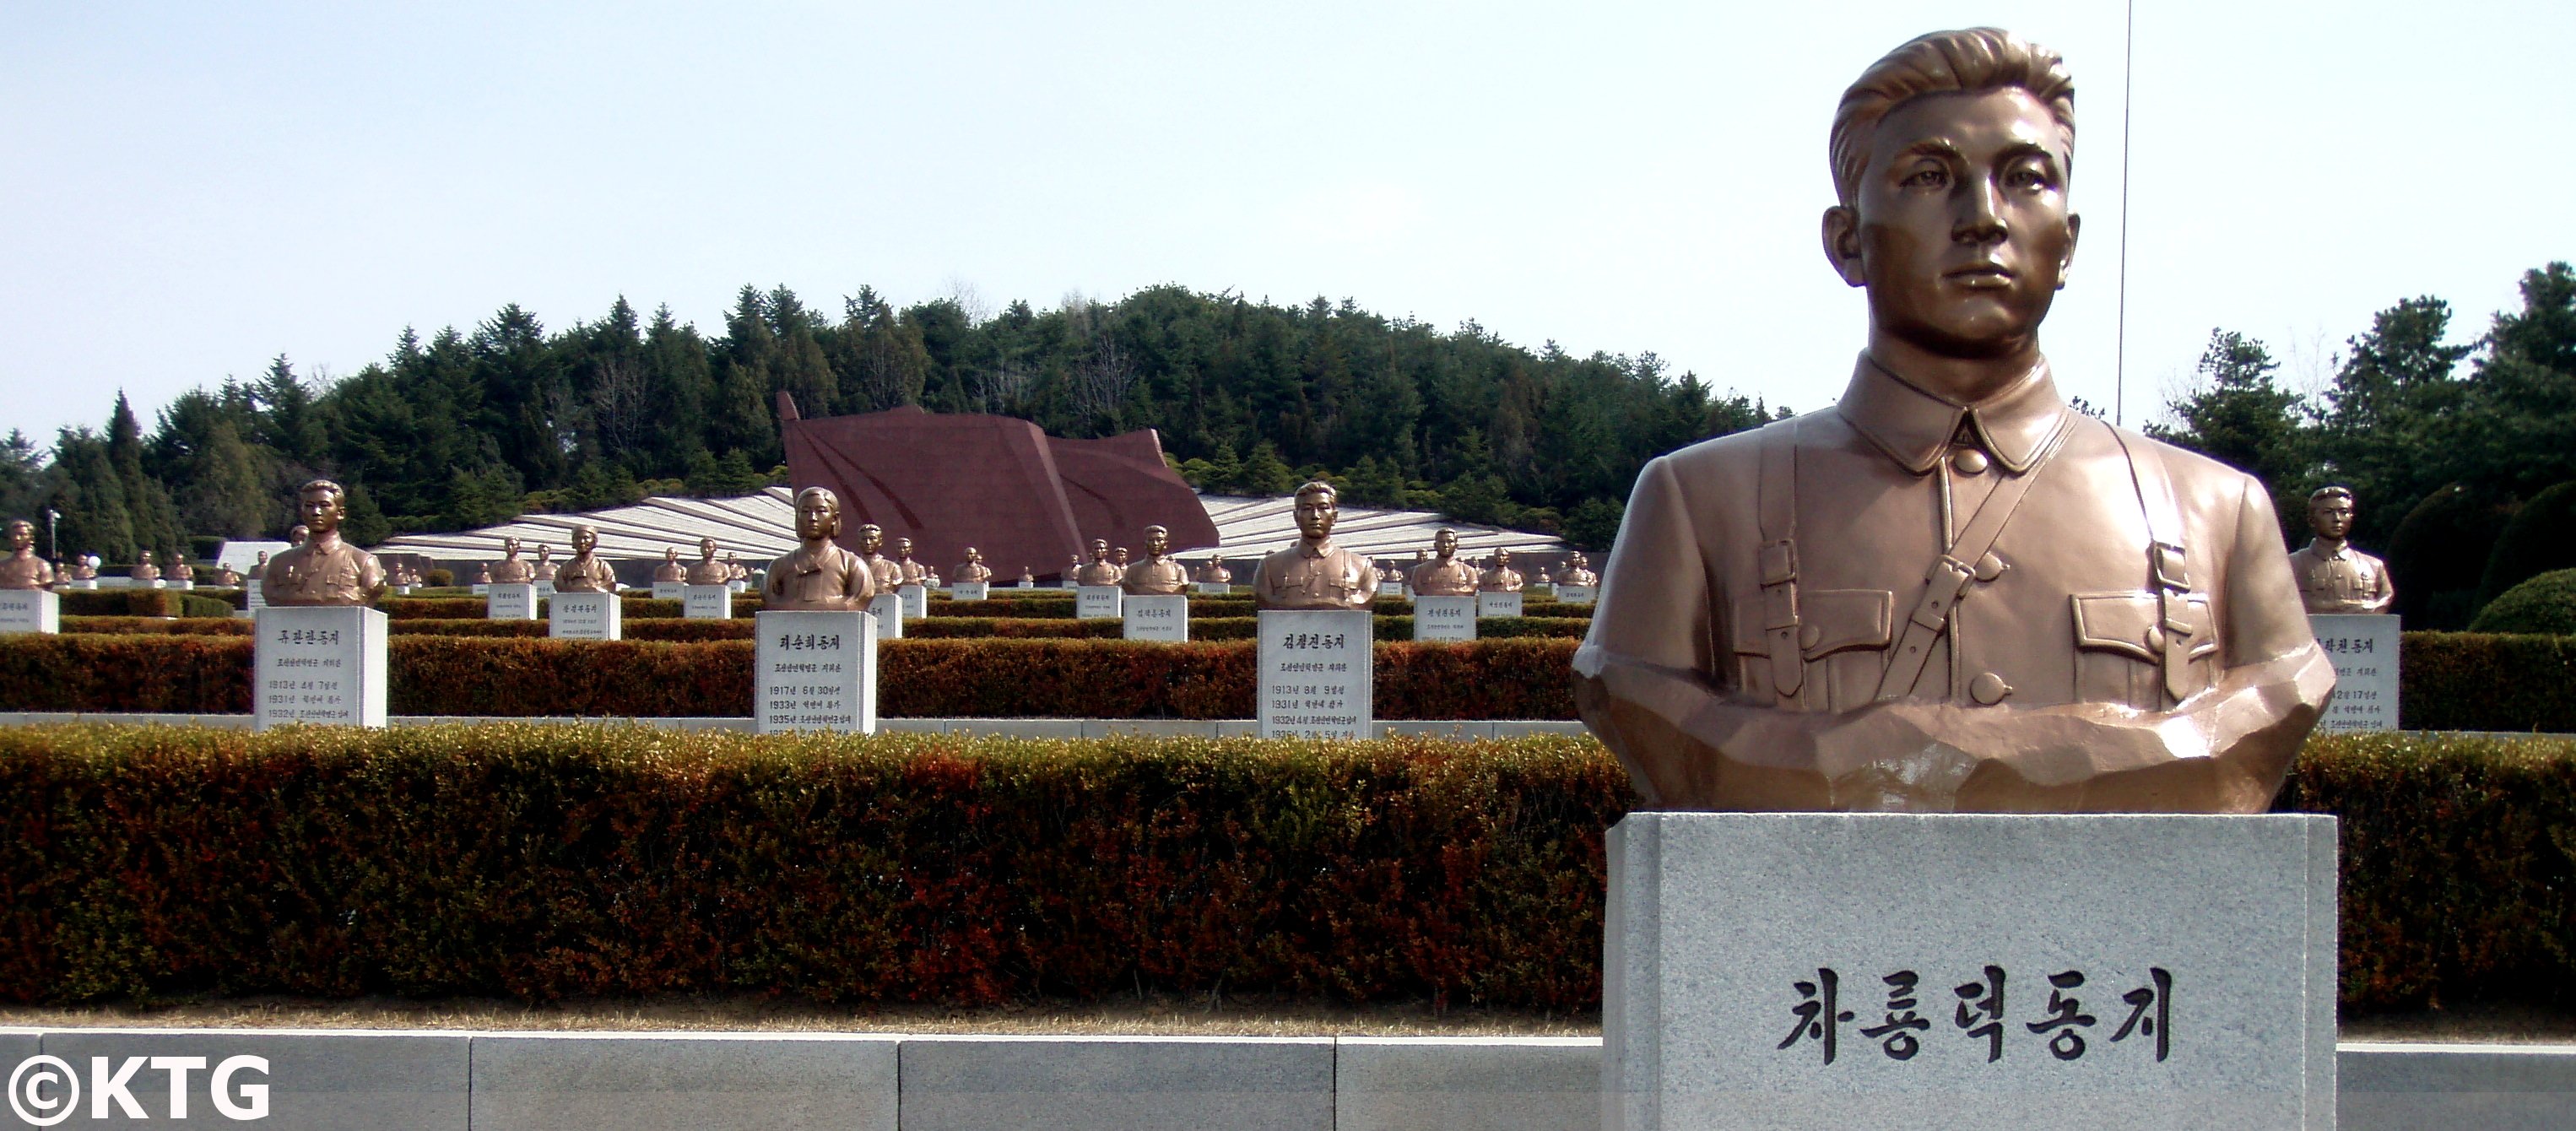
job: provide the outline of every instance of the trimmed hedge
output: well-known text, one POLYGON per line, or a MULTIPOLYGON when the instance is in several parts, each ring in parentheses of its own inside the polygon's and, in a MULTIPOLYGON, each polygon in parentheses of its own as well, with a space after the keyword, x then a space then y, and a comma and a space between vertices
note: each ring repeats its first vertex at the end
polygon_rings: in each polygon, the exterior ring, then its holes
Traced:
MULTIPOLYGON (((1164 643, 1063 639, 903 640, 880 644, 879 711, 888 717, 1065 717, 1235 719, 1252 717, 1255 647, 1251 641, 1164 643)), ((692 643, 562 641, 405 633, 389 639, 389 711, 401 715, 640 717, 748 716, 753 645, 748 639, 692 643)), ((243 636, 69 634, 0 639, 0 711, 247 713, 253 641, 243 636)), ((1375 714, 1381 719, 1572 718, 1570 639, 1521 639, 1458 644, 1376 644, 1375 714)))
MULTIPOLYGON (((716 992, 819 1000, 989 1003, 1042 996, 1103 997, 1146 988, 1181 993, 1276 992, 1347 1001, 1420 1000, 1574 1010, 1599 1005, 1605 830, 1634 804, 1625 773, 1589 739, 1335 743, 1122 739, 1053 743, 937 735, 771 738, 634 728, 504 725, 376 730, 291 728, 262 735, 197 728, 65 726, 0 729, 0 805, 14 833, 0 841, 0 999, 33 1003, 247 994, 561 997, 716 992)), ((2342 817, 2341 994, 2346 1010, 2570 1002, 2576 976, 2576 741, 2371 736, 2312 739, 2284 800, 2342 817)))
POLYGON ((2402 726, 2417 730, 2452 730, 2576 732, 2576 657, 2576 637, 2407 632, 2403 637, 2400 673, 2402 726))
POLYGON ((2468 628, 2474 632, 2566 635, 2576 634, 2576 569, 2561 569, 2535 575, 2507 589, 2478 613, 2468 628))
POLYGON ((180 728, 44 727, 0 731, 0 804, 16 835, 0 839, 0 999, 65 1001, 203 994, 560 996, 727 992, 819 1000, 990 1003, 1042 995, 1101 997, 1149 986, 1191 993, 1241 991, 1577 1009, 1597 1004, 1604 829, 1628 804, 1626 776, 1590 742, 1292 744, 1248 740, 1049 743, 929 736, 769 739, 654 730, 509 726, 368 731, 295 729, 263 735, 180 728))
POLYGON ((64 616, 190 617, 217 618, 230 616, 233 606, 223 599, 190 591, 142 588, 92 590, 58 590, 58 610, 64 616))
MULTIPOLYGON (((1122 639, 1124 626, 1118 620, 1016 619, 936 617, 905 624, 908 639, 1037 638, 1122 639)), ((75 633, 250 636, 253 622, 240 618, 184 618, 85 617, 65 619, 62 631, 75 633)), ((753 639, 757 622, 745 617, 728 620, 692 620, 673 618, 638 618, 623 624, 623 635, 628 640, 682 642, 753 639)), ((445 635, 494 638, 548 638, 550 625, 542 620, 503 621, 433 618, 390 621, 391 635, 445 635)), ((1588 629, 1589 621, 1566 618, 1494 618, 1480 622, 1481 638, 1551 637, 1580 639, 1588 629)), ((1258 637, 1256 617, 1192 619, 1191 632, 1195 640, 1249 640, 1258 637)), ((1413 629, 1411 617, 1377 617, 1373 622, 1375 640, 1388 642, 1410 642, 1413 629)))

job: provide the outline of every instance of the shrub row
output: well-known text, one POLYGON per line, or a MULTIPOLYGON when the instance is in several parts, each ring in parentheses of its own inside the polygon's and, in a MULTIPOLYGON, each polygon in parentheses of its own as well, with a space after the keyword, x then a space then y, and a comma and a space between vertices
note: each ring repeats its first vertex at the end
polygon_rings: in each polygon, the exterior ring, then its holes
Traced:
MULTIPOLYGON (((1592 741, 1318 743, 1123 739, 1058 743, 920 735, 791 738, 510 724, 371 732, 66 726, 0 730, 0 804, 14 835, 0 839, 0 999, 35 1003, 208 994, 560 996, 725 993, 840 1001, 990 1003, 1051 994, 1277 992, 1348 1001, 1405 999, 1579 1010, 1599 1004, 1605 830, 1633 804, 1624 772, 1592 741)), ((2311 740, 2286 800, 2343 819, 2341 999, 2347 1010, 2570 1001, 2576 968, 2576 742, 2375 736, 2311 740)))
POLYGON ((183 617, 227 617, 233 607, 222 599, 193 591, 119 588, 115 589, 57 591, 59 613, 64 616, 183 617))
MULTIPOLYGON (((901 640, 880 645, 880 713, 892 717, 1068 717, 1226 719, 1252 717, 1255 647, 1251 640, 1174 644, 1072 639, 901 640)), ((398 715, 641 717, 748 716, 753 642, 586 642, 407 633, 389 639, 389 711, 398 715)), ((246 713, 253 642, 243 636, 67 634, 0 639, 0 711, 246 713)), ((1564 639, 1506 639, 1463 644, 1380 643, 1376 647, 1375 714, 1385 719, 1572 718, 1569 662, 1576 642, 1564 639)))
MULTIPOLYGON (((1035 638, 1121 639, 1124 631, 1120 621, 1041 618, 1012 619, 941 617, 907 622, 905 636, 916 639, 1035 638)), ((62 630, 73 633, 244 636, 251 634, 251 620, 196 618, 81 617, 65 619, 62 630)), ((757 622, 744 616, 730 620, 640 618, 623 624, 623 636, 628 640, 682 642, 753 639, 757 622)), ((432 618, 389 622, 392 635, 442 635, 507 638, 547 638, 550 632, 546 621, 503 621, 432 618)), ((1545 637, 1580 638, 1588 629, 1588 620, 1568 618, 1492 618, 1479 623, 1482 638, 1545 637)), ((1256 617, 1192 619, 1191 633, 1195 640, 1246 640, 1258 637, 1256 617)), ((1409 616, 1377 617, 1372 624, 1377 641, 1402 642, 1412 639, 1413 623, 1409 616)))
POLYGON ((2409 729, 2576 732, 2576 637, 2567 636, 2411 632, 2404 634, 2400 670, 2400 708, 2402 724, 2409 729))

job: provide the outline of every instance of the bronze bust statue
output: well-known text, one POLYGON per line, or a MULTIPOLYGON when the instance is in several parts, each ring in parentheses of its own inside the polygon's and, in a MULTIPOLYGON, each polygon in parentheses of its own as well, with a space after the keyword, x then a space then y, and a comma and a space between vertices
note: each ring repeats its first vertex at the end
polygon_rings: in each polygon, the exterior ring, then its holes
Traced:
POLYGON ((686 583, 687 569, 678 560, 678 547, 666 547, 664 562, 656 568, 652 578, 656 584, 677 583, 686 583))
POLYGON ((1212 555, 1200 571, 1196 579, 1199 583, 1223 585, 1231 583, 1233 578, 1231 571, 1226 567, 1224 556, 1212 555))
POLYGON ((2356 510, 2353 492, 2342 486, 2328 486, 2313 492, 2308 501, 2308 514, 2315 536, 2309 545, 2290 554, 2292 570, 2306 611, 2312 614, 2381 614, 2393 607, 2394 591, 2385 562, 2351 547, 2348 541, 2356 510))
POLYGON ((138 562, 129 572, 130 579, 139 582, 145 582, 162 580, 162 573, 154 563, 152 551, 147 549, 139 551, 138 562))
POLYGON ((1180 564, 1168 558, 1169 540, 1168 530, 1159 524, 1146 527, 1146 558, 1129 566, 1123 573, 1120 584, 1125 593, 1132 595, 1168 595, 1185 593, 1188 581, 1186 573, 1180 564))
POLYGON ((854 553, 833 542, 841 527, 840 505, 836 495, 826 488, 808 487, 797 494, 797 529, 801 546, 771 564, 762 588, 763 608, 771 610, 865 610, 876 590, 872 570, 854 553))
POLYGON ((724 586, 731 580, 731 572, 727 565, 716 558, 717 544, 711 536, 701 538, 699 545, 700 558, 687 569, 684 579, 687 585, 702 586, 724 586))
POLYGON ((870 570, 875 590, 880 593, 891 593, 903 583, 903 570, 899 564, 882 553, 884 538, 882 528, 874 524, 864 524, 859 529, 859 554, 870 570))
POLYGON ((299 523, 291 527, 288 533, 290 548, 303 546, 311 538, 311 531, 308 525, 299 523))
POLYGON ((339 532, 345 509, 345 493, 340 484, 323 478, 306 482, 299 490, 299 513, 309 538, 276 556, 267 563, 261 581, 265 603, 280 606, 345 606, 366 604, 382 590, 384 573, 375 556, 343 541, 339 532))
POLYGON ((1598 585, 1598 576, 1588 568, 1588 559, 1582 552, 1576 551, 1569 554, 1565 564, 1553 578, 1553 584, 1560 586, 1587 587, 1598 585))
POLYGON ((1313 481, 1301 486, 1295 497, 1295 516, 1302 536, 1299 543, 1266 556, 1256 569, 1252 584, 1258 609, 1313 610, 1369 610, 1377 589, 1377 570, 1365 557, 1333 544, 1329 538, 1338 515, 1337 489, 1327 482, 1313 481))
POLYGON ((1524 588, 1525 580, 1522 574, 1510 567, 1510 554, 1508 549, 1497 548, 1492 559, 1493 565, 1480 576, 1478 587, 1481 592, 1519 592, 1524 588))
POLYGON ((914 558, 914 548, 911 538, 897 538, 895 545, 895 563, 901 571, 902 585, 927 585, 928 570, 914 558))
POLYGON ((1456 558, 1457 537, 1453 530, 1443 529, 1436 532, 1434 539, 1435 557, 1414 566, 1407 582, 1414 596, 1435 596, 1440 597, 1471 596, 1478 591, 1480 576, 1472 566, 1456 558))
POLYGON ((989 583, 994 571, 984 565, 981 553, 977 548, 970 546, 965 549, 964 554, 966 560, 956 568, 956 580, 965 583, 989 583))
POLYGON ((2079 225, 2066 200, 2074 137, 2072 84, 2059 57, 2000 30, 1977 29, 1921 36, 1877 61, 1844 93, 1830 136, 1838 203, 1823 214, 1823 250, 1847 285, 1866 288, 1872 329, 1838 405, 1665 454, 1641 469, 1575 669, 1577 707, 1653 806, 1670 809, 2094 812, 2263 812, 2333 688, 2333 671, 2308 629, 2265 488, 2242 472, 2073 411, 2056 389, 2037 334, 2074 253, 2079 225))
POLYGON ((532 568, 533 580, 551 582, 554 577, 554 565, 552 561, 550 544, 540 543, 538 547, 538 553, 532 568))
POLYGON ((505 537, 503 541, 504 557, 500 562, 491 565, 487 576, 491 584, 531 584, 536 577, 530 564, 519 557, 522 543, 515 537, 505 537))
POLYGON ((8 523, 9 555, 0 561, 0 589, 23 590, 42 589, 54 582, 56 570, 33 552, 34 528, 30 521, 21 519, 8 523))
POLYGON ((616 581, 613 566, 595 556, 598 535, 595 529, 587 525, 576 525, 570 533, 574 555, 556 570, 553 578, 557 592, 573 592, 616 593, 616 581))
POLYGON ((1105 539, 1095 539, 1092 544, 1091 560, 1080 567, 1076 575, 1076 584, 1080 586, 1117 586, 1122 579, 1122 572, 1110 560, 1110 547, 1105 539))

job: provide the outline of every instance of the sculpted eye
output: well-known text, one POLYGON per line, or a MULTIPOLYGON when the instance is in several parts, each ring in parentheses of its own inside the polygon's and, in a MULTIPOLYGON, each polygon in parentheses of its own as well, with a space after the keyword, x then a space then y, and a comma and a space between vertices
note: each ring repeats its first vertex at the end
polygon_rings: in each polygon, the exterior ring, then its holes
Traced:
POLYGON ((1948 183, 1947 169, 1937 166, 1930 166, 1909 174, 1900 181, 1901 187, 1916 188, 1940 188, 1948 183))
POLYGON ((2053 187, 2053 181, 2046 168, 2033 164, 2018 166, 2007 175, 2007 183, 2016 188, 2031 191, 2043 191, 2053 187))

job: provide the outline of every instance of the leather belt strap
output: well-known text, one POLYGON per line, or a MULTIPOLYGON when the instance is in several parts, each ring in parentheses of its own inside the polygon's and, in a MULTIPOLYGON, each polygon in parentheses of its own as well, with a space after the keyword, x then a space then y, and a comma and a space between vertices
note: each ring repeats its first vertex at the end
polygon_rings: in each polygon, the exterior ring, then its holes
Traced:
POLYGON ((2026 471, 2016 475, 1996 468, 2002 478, 1949 549, 1934 560, 1924 572, 1925 586, 1890 652, 1875 698, 1882 701, 1901 698, 1911 693, 1929 662, 1932 645, 1946 630, 1958 604, 1975 579, 1975 563, 1989 554, 2034 482, 2046 468, 2066 430, 2062 422, 2057 432, 2044 443, 2026 471))
POLYGON ((1795 418, 1766 425, 1760 433, 1758 498, 1760 602, 1775 694, 1783 700, 1798 698, 1804 684, 1804 660, 1800 643, 1801 621, 1797 589, 1798 559, 1795 541, 1795 459, 1799 420, 1795 418))
POLYGON ((2161 666, 2166 694, 2178 704, 2188 693, 2187 664, 2193 645, 2194 628, 2187 617, 2189 581, 2181 520, 2168 469, 2156 450, 2142 442, 2135 443, 2118 429, 2110 429, 2126 456, 2149 536, 2148 556, 2149 577, 2158 605, 2158 626, 2161 630, 2161 666))

